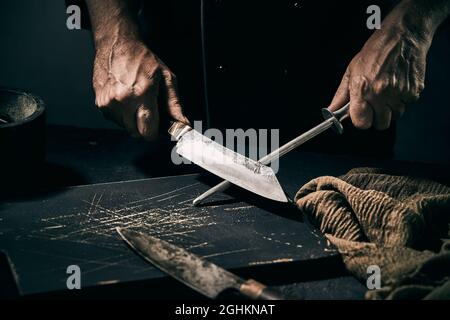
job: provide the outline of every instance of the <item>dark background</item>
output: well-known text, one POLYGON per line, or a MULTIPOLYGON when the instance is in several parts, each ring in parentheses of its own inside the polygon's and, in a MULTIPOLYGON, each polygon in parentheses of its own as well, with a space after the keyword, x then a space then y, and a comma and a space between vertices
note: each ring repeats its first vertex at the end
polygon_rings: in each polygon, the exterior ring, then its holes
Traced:
MULTIPOLYGON (((66 27, 65 1, 45 0, 7 0, 0 3, 0 86, 18 88, 30 91, 42 97, 46 102, 48 109, 48 123, 53 124, 95 128, 116 128, 104 119, 94 107, 94 96, 91 86, 91 73, 94 50, 89 31, 83 30, 70 31, 66 27)), ((450 43, 447 29, 442 31, 435 39, 429 55, 429 63, 427 73, 426 88, 419 103, 409 109, 397 126, 397 139, 395 147, 395 158, 433 162, 450 162, 450 152, 448 147, 450 104, 449 78, 450 74, 450 43)), ((320 97, 320 101, 330 100, 333 89, 326 88, 327 93, 320 97)))

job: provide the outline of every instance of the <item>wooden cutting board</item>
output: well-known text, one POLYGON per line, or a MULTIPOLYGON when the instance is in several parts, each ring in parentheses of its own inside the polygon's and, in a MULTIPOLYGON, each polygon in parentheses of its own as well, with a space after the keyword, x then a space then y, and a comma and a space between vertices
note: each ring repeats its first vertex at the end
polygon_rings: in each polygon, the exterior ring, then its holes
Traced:
POLYGON ((191 205, 192 200, 211 186, 211 181, 206 181, 199 175, 179 176, 66 188, 39 198, 1 203, 0 208, 0 249, 8 256, 20 293, 24 295, 62 290, 66 290, 67 268, 72 264, 81 268, 81 283, 83 288, 102 285, 164 278, 164 274, 144 261, 128 248, 115 231, 115 227, 126 227, 145 232, 183 247, 226 268, 236 269, 275 265, 300 261, 318 260, 336 255, 333 248, 328 247, 325 239, 302 220, 302 214, 294 207, 287 204, 278 204, 236 189, 229 194, 220 194, 211 199, 208 206, 197 208, 191 205))

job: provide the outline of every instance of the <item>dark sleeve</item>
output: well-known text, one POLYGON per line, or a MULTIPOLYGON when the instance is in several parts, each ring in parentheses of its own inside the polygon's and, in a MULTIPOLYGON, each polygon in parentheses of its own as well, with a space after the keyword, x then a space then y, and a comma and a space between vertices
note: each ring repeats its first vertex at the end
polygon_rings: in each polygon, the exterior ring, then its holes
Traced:
POLYGON ((90 29, 91 27, 90 19, 89 14, 86 3, 84 0, 65 0, 66 6, 67 8, 71 5, 76 5, 80 7, 81 11, 81 27, 84 29, 90 29))

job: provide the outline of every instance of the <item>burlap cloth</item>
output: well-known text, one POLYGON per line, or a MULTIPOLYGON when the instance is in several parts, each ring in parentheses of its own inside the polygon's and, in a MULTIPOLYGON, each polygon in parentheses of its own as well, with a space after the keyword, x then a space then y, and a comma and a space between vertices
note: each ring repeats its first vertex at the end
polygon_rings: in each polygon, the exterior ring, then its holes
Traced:
POLYGON ((449 232, 450 212, 450 188, 427 179, 384 174, 380 169, 358 168, 340 177, 325 176, 310 181, 299 190, 295 198, 297 205, 337 248, 341 255, 348 271, 366 284, 369 274, 367 268, 374 265, 380 268, 381 289, 367 290, 366 299, 450 299, 450 236, 449 232))

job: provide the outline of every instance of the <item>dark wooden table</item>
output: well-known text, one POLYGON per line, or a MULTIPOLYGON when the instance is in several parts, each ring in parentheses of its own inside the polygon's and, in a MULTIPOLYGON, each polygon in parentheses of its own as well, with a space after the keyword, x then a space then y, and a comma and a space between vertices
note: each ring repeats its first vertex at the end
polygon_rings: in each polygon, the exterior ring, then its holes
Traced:
MULTIPOLYGON (((45 166, 18 188, 10 188, 0 203, 0 249, 4 252, 0 259, 0 293, 4 296, 48 296, 184 298, 200 296, 168 277, 139 258, 122 243, 115 232, 114 227, 124 226, 150 233, 182 246, 243 276, 255 278, 270 285, 279 286, 282 291, 297 298, 316 299, 362 299, 365 287, 346 273, 338 254, 317 231, 312 228, 295 207, 265 200, 236 188, 211 198, 209 204, 200 208, 190 206, 192 199, 219 180, 193 166, 174 166, 170 160, 170 142, 151 144, 128 138, 123 132, 55 127, 50 127, 48 134, 48 154, 45 166), (66 291, 66 267, 72 264, 81 265, 83 291, 66 291)), ((318 176, 342 174, 356 166, 383 166, 391 168, 404 168, 406 164, 310 153, 293 152, 280 162, 279 180, 287 193, 292 197, 301 185, 318 176)), ((440 170, 420 164, 421 172, 428 175, 440 170)))

